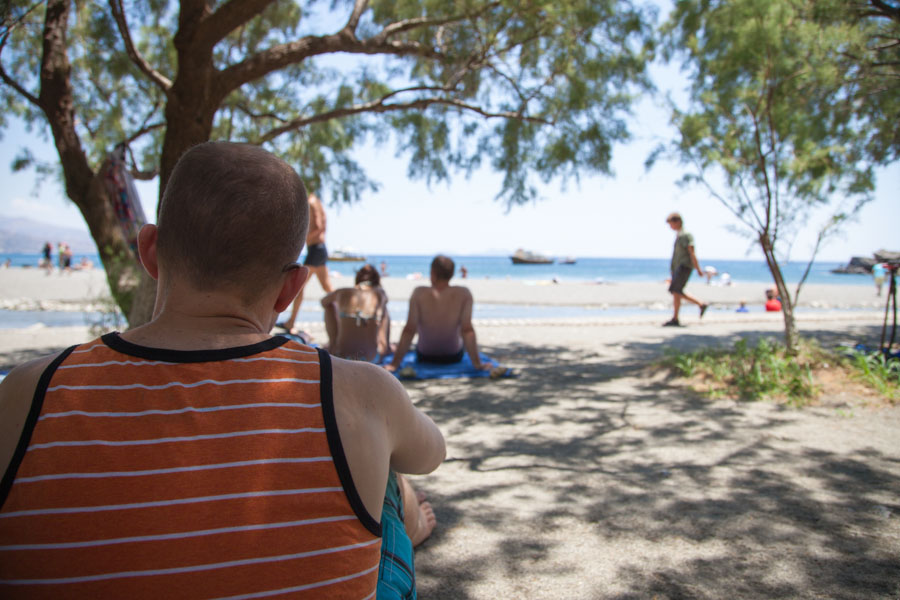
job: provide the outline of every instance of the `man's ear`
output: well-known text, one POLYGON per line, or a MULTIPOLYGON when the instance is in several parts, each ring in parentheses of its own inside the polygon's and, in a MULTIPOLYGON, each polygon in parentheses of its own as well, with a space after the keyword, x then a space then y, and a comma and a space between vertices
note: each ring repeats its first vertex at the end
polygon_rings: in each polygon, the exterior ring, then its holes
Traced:
POLYGON ((288 308, 300 291, 308 281, 310 272, 309 268, 303 266, 299 266, 288 271, 285 275, 282 287, 274 305, 274 310, 279 314, 288 308))
POLYGON ((146 224, 141 229, 138 235, 138 249, 141 263, 146 271, 154 280, 158 280, 157 243, 158 230, 156 225, 150 224, 146 224))

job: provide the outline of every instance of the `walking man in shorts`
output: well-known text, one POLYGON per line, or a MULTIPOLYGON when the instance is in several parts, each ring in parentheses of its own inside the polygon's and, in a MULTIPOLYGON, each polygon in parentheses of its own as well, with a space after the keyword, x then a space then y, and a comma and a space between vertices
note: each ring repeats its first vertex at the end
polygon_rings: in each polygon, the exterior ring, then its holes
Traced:
MULTIPOLYGON (((307 254, 303 264, 317 277, 322 288, 326 294, 333 291, 329 276, 327 264, 328 255, 325 244, 326 218, 324 208, 319 198, 314 194, 310 194, 308 199, 309 205, 309 228, 307 236, 307 254)), ((293 303, 290 316, 287 320, 279 325, 292 334, 298 333, 294 326, 296 318, 301 306, 303 298, 302 288, 293 303)))
POLYGON ((674 246, 671 264, 671 280, 669 291, 673 296, 674 315, 672 319, 662 325, 680 327, 679 316, 682 299, 700 306, 700 317, 702 318, 709 305, 687 294, 683 291, 692 271, 696 270, 702 278, 704 274, 695 255, 693 236, 684 230, 682 218, 679 213, 675 212, 669 215, 666 220, 669 225, 677 234, 674 246))

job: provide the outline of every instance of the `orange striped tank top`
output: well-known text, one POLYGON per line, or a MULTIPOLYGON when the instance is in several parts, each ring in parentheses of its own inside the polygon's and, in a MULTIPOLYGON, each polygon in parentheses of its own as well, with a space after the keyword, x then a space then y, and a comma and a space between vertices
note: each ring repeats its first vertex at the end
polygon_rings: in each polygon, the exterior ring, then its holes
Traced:
POLYGON ((111 334, 63 353, 41 377, 20 444, 0 486, 0 598, 36 598, 375 598, 382 527, 366 510, 352 482, 337 429, 332 399, 331 364, 327 353, 278 337, 251 346, 209 351, 174 351, 145 348, 111 334))

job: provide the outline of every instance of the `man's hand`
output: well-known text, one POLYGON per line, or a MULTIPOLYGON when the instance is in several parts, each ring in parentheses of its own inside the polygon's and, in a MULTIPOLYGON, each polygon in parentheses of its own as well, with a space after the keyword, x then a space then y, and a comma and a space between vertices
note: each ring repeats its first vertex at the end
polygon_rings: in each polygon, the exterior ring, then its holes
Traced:
POLYGON ((697 269, 698 274, 702 277, 705 277, 705 274, 703 270, 698 266, 697 269))
POLYGON ((396 372, 397 368, 397 366, 393 364, 386 364, 385 366, 384 364, 384 369, 392 373, 396 372))
POLYGON ((473 366, 476 370, 490 371, 492 368, 493 370, 493 365, 486 363, 480 363, 476 365, 474 363, 473 366))

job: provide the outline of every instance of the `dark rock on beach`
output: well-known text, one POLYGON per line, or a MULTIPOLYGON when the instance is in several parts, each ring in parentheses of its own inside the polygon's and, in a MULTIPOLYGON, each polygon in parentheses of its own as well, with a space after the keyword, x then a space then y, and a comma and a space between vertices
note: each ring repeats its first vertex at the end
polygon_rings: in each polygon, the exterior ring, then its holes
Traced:
POLYGON ((872 257, 852 257, 849 263, 845 266, 831 270, 832 273, 841 274, 871 274, 873 266, 878 263, 885 262, 900 262, 900 252, 893 252, 882 249, 875 252, 872 257))

